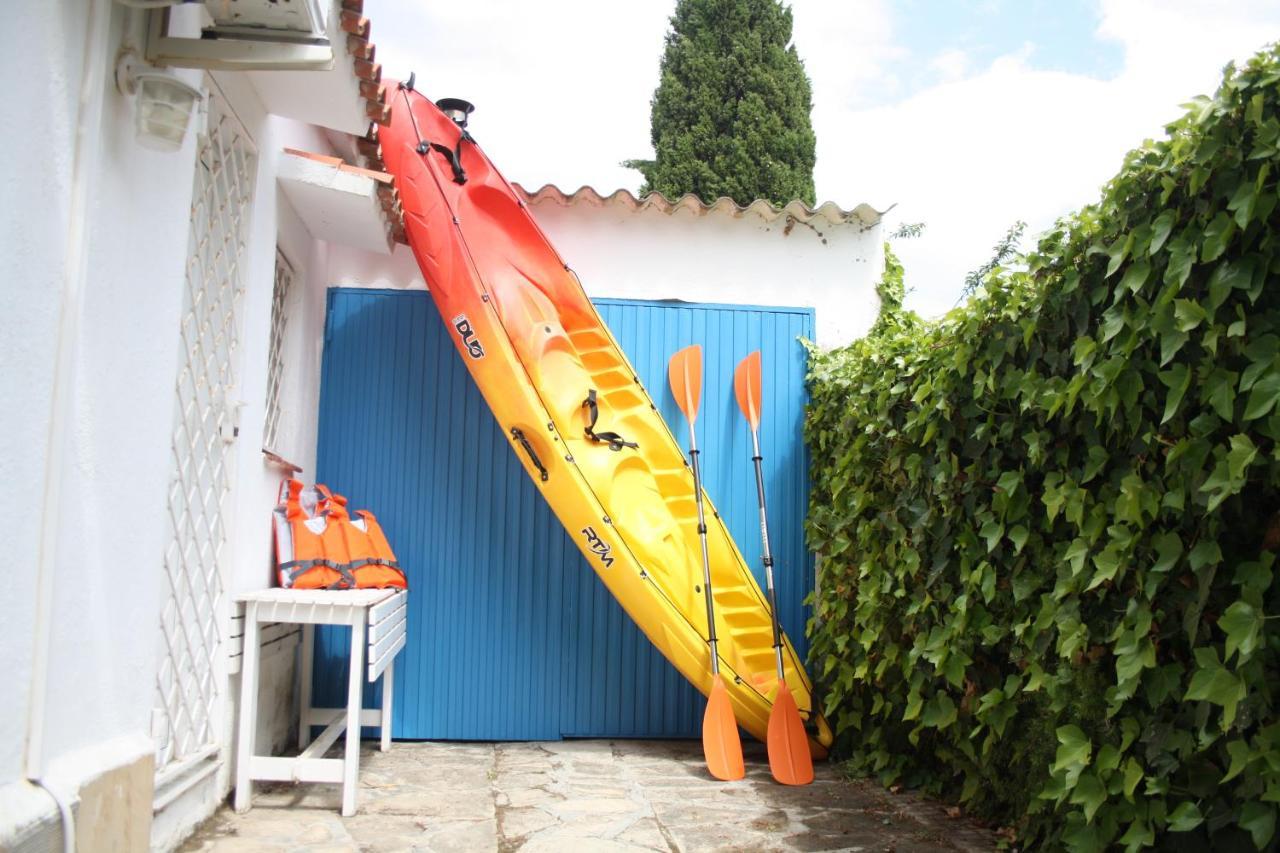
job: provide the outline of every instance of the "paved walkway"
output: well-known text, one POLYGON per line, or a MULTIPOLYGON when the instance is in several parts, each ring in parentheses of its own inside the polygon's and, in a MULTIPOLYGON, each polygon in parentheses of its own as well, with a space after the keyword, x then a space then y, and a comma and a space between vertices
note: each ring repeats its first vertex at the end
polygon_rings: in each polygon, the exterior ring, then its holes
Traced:
POLYGON ((593 741, 532 743, 397 743, 384 755, 366 744, 362 756, 358 814, 345 820, 338 815, 339 788, 321 785, 258 784, 252 811, 239 816, 225 806, 184 846, 183 851, 490 851, 536 853, 543 851, 865 850, 870 851, 988 851, 994 848, 994 837, 965 820, 948 818, 941 805, 907 794, 891 794, 873 783, 842 780, 829 764, 818 764, 815 784, 793 789, 772 782, 761 744, 747 745, 747 779, 732 783, 717 782, 706 773, 697 741, 593 741))

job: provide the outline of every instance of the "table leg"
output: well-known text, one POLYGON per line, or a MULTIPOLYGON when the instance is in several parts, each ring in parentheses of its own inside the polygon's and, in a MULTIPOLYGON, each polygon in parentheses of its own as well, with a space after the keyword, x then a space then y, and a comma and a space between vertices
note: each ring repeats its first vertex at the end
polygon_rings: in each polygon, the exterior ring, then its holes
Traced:
POLYGON ((245 606, 244 631, 241 676, 240 707, 236 775, 235 810, 243 814, 251 808, 252 785, 250 774, 250 763, 253 755, 256 726, 256 714, 258 694, 259 640, 259 628, 256 602, 250 601, 245 606))
POLYGON ((387 667, 383 675, 381 714, 380 749, 383 753, 389 750, 391 743, 392 712, 394 685, 394 660, 387 667))
POLYGON ((311 725, 309 721, 311 709, 315 625, 311 624, 303 624, 302 630, 301 670, 300 691, 300 714, 298 738, 298 746, 300 750, 305 749, 311 740, 311 725))
POLYGON ((352 617, 349 683, 347 703, 347 724, 343 772, 342 817, 355 815, 361 728, 362 694, 363 682, 363 657, 365 642, 367 612, 360 608, 352 617))

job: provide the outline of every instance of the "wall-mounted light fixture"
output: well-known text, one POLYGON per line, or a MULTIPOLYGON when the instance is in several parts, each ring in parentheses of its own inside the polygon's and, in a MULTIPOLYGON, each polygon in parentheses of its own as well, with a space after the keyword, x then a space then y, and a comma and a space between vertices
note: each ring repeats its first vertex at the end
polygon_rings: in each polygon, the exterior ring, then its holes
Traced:
POLYGON ((475 109, 474 105, 465 100, 456 98, 443 98, 436 101, 436 106, 460 127, 465 129, 470 115, 475 109))
POLYGON ((171 74, 140 63, 132 50, 125 50, 118 59, 115 74, 117 88, 122 94, 135 96, 135 131, 138 143, 144 147, 162 151, 175 151, 181 148, 192 114, 204 95, 200 90, 189 85, 171 74))

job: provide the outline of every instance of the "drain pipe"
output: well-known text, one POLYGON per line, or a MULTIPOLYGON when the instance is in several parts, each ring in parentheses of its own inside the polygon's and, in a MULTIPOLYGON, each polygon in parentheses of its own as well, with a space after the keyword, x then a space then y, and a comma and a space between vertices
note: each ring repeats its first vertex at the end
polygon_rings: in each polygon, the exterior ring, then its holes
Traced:
POLYGON ((55 360, 38 544, 32 673, 29 692, 24 774, 31 783, 46 790, 57 805, 61 818, 64 850, 73 853, 76 847, 74 818, 69 799, 44 779, 46 771, 44 745, 47 687, 53 617, 53 592, 59 532, 61 485, 69 453, 66 424, 73 418, 77 346, 86 274, 87 235, 85 222, 90 178, 99 143, 107 48, 110 32, 109 0, 89 0, 82 72, 78 96, 65 253, 55 360))

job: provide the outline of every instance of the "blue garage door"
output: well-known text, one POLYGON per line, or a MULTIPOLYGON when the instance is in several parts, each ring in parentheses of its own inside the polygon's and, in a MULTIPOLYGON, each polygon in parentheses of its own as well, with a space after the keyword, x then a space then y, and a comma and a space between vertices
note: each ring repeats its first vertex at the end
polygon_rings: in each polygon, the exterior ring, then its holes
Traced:
MULTIPOLYGON (((699 731, 704 699, 655 651, 597 579, 522 469, 460 360, 427 292, 332 288, 329 293, 320 406, 318 478, 377 515, 410 579, 409 641, 396 667, 393 734, 401 739, 532 740, 571 737, 695 737, 699 731)), ((705 380, 698 425, 707 490, 763 586, 750 435, 733 399, 732 372, 739 358, 761 348, 766 403, 761 434, 783 624, 804 654, 805 597, 813 585, 812 562, 803 545, 802 526, 808 484, 801 434, 805 353, 796 338, 814 334, 812 309, 597 300, 600 311, 678 437, 688 432, 666 384, 668 356, 692 342, 704 346, 705 380)), ((317 631, 316 703, 336 707, 345 703, 346 630, 317 631)))

